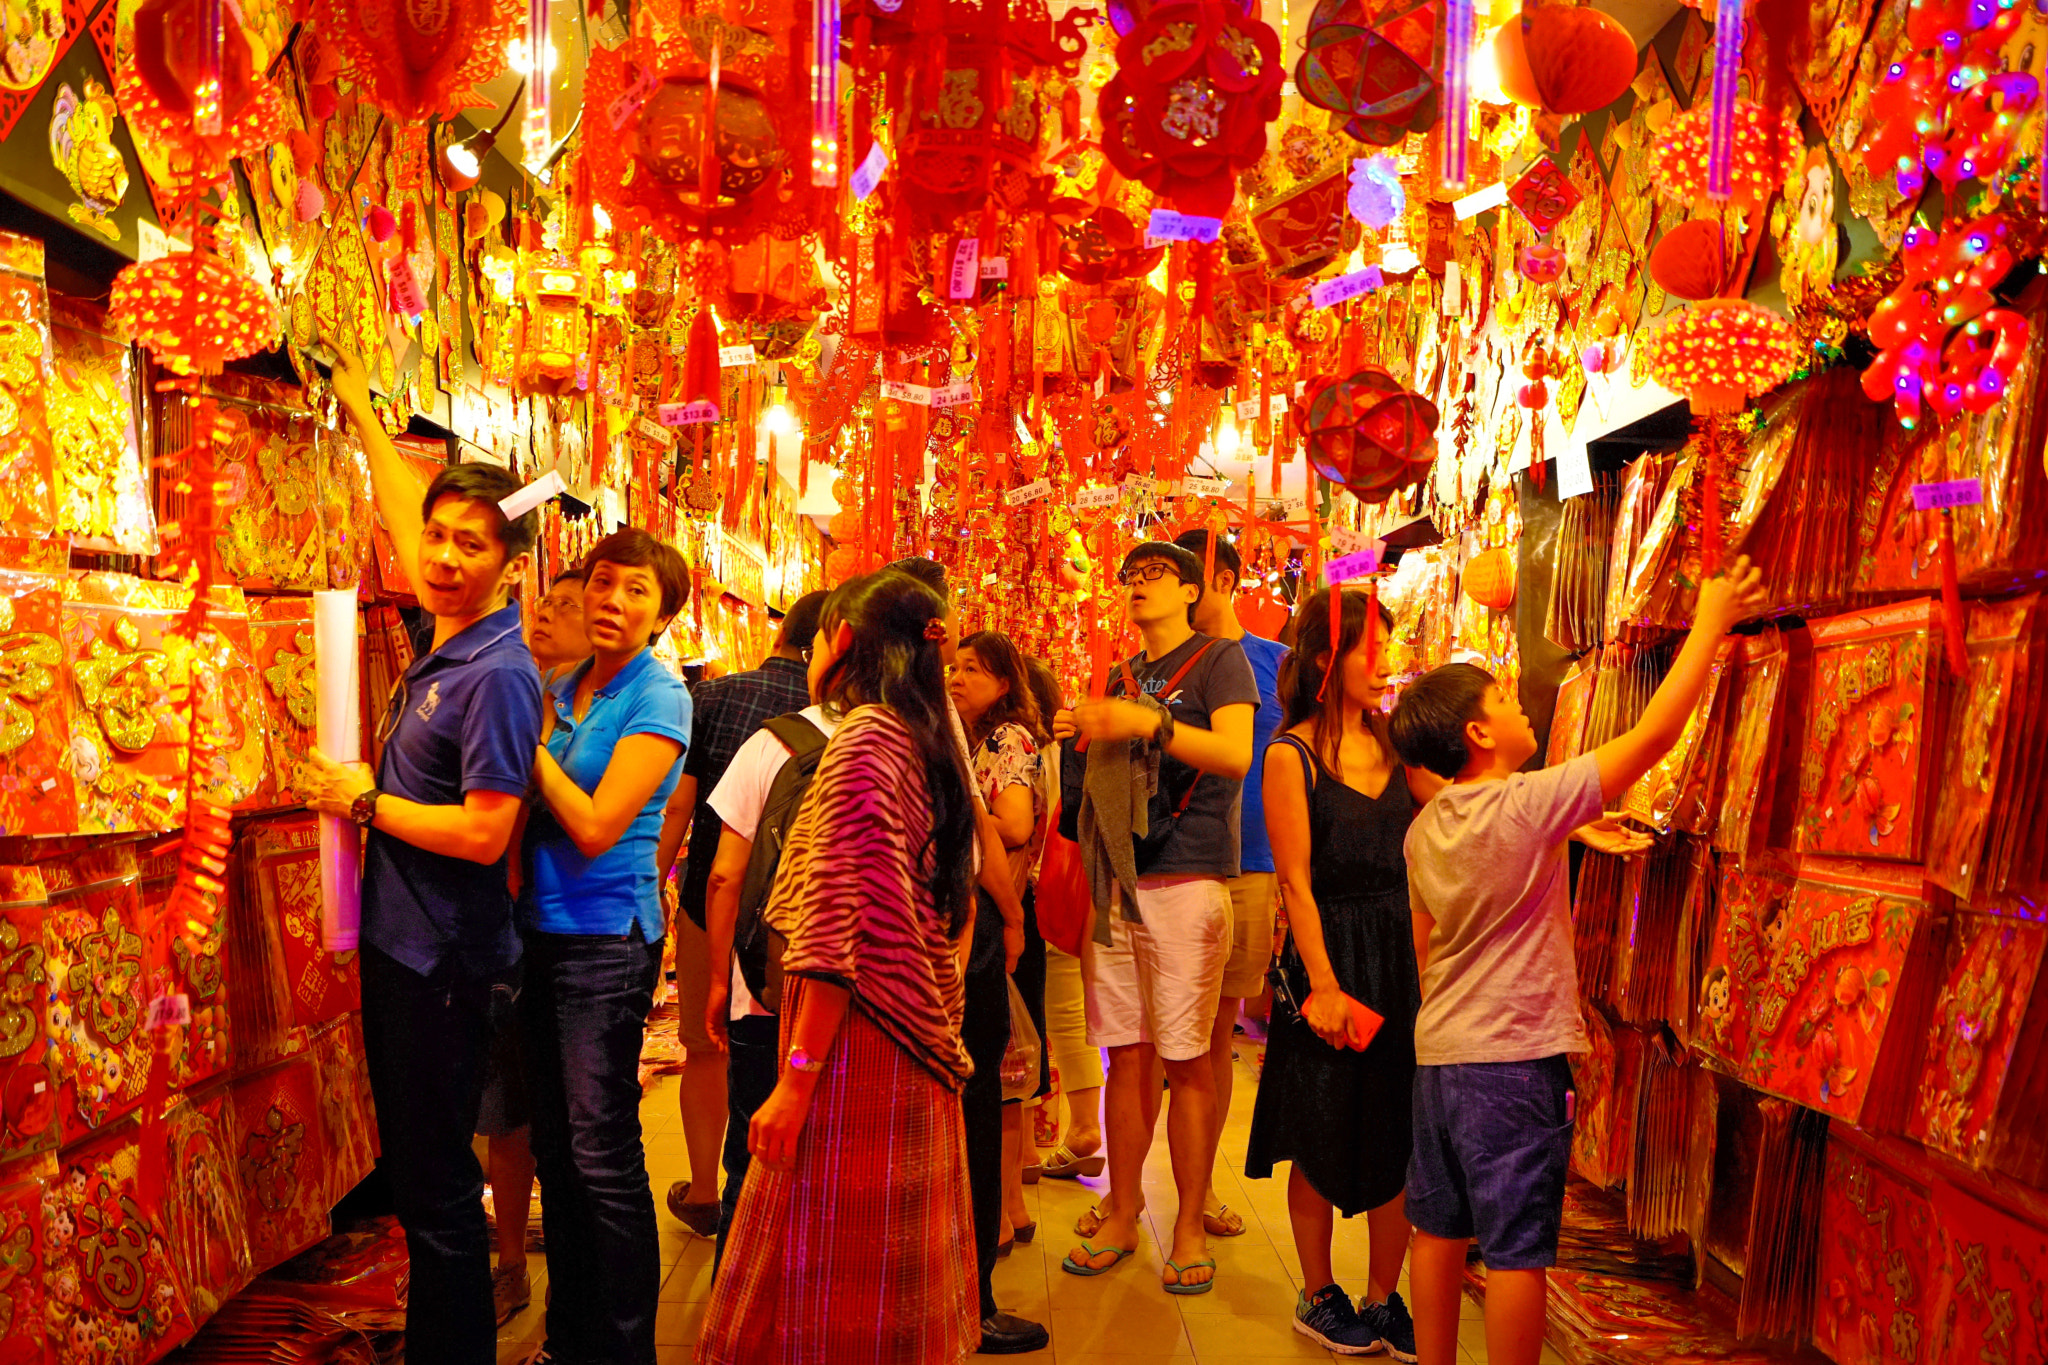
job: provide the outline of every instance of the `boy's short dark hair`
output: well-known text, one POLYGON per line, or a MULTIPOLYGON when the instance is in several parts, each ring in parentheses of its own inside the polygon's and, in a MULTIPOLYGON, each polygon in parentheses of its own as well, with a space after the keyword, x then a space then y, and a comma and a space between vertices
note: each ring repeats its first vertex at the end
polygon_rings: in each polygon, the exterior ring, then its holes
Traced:
POLYGON ((1453 781, 1466 766, 1470 756, 1463 729, 1468 722, 1482 717, 1485 691, 1496 682, 1491 673, 1467 663, 1451 663, 1432 670, 1406 687, 1398 701, 1389 725, 1391 743, 1403 764, 1424 769, 1453 781))
POLYGON ((505 519, 497 505, 524 486, 509 470, 499 466, 481 462, 455 464, 443 468, 428 485, 422 504, 422 520, 430 519, 439 501, 445 497, 454 496, 489 506, 497 515, 494 522, 498 540, 505 550, 507 564, 530 551, 537 539, 541 520, 538 508, 529 511, 515 521, 505 519))
POLYGON ((935 560, 921 556, 910 556, 885 566, 884 572, 897 572, 905 574, 925 585, 944 598, 948 598, 946 573, 944 567, 935 560))
POLYGON ((1136 544, 1126 555, 1119 570, 1118 580, 1136 564, 1149 560, 1162 560, 1172 564, 1180 583, 1196 586, 1198 590, 1196 601, 1187 607, 1187 618, 1190 625, 1194 625, 1196 606, 1208 589, 1202 577, 1202 559, 1182 546, 1171 541, 1146 541, 1136 544))
POLYGON ((825 591, 819 590, 804 594, 793 603, 784 618, 777 637, 777 647, 800 650, 810 647, 819 628, 823 606, 828 595, 825 591))
POLYGON ((642 529, 627 527, 614 532, 599 542, 586 557, 583 565, 587 580, 600 563, 647 569, 653 573, 661 589, 660 615, 665 620, 672 619, 688 601, 689 577, 686 562, 674 548, 642 529))
POLYGON ((1207 528, 1197 528, 1182 533, 1173 543, 1187 550, 1200 563, 1210 556, 1209 543, 1214 540, 1213 561, 1214 568, 1229 571, 1235 583, 1242 580, 1242 561, 1239 552, 1229 538, 1215 535, 1207 528))

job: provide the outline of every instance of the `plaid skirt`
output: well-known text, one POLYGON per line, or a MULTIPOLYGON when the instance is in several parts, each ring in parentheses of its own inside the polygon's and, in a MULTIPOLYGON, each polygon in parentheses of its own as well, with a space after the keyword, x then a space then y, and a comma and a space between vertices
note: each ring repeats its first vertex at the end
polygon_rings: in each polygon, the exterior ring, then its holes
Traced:
MULTIPOLYGON (((771 1171, 758 1161, 750 1165, 700 1337, 696 1358, 707 1365, 957 1365, 979 1347, 977 1272, 960 1100, 855 1007, 851 1007, 816 1089, 790 1172, 771 1171)), ((787 1049, 792 1007, 784 1015, 782 1046, 787 1049)))

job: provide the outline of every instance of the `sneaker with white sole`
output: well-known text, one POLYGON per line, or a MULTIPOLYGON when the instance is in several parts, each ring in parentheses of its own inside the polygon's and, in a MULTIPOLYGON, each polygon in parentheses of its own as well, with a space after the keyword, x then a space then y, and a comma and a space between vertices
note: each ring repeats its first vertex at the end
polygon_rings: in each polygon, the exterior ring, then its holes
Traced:
POLYGON ((1417 1360, 1413 1322, 1409 1311, 1398 1292, 1392 1292, 1383 1304, 1360 1303, 1357 1308, 1360 1319, 1377 1333, 1395 1360, 1412 1363, 1417 1360))
POLYGON ((497 1325, 501 1327, 530 1304, 531 1290, 529 1273, 524 1265, 498 1267, 492 1271, 492 1289, 497 1325))
POLYGON ((1381 1349, 1380 1337, 1361 1320, 1347 1294, 1335 1283, 1326 1286, 1311 1298, 1304 1292, 1299 1294, 1293 1322, 1294 1330, 1333 1352, 1342 1355, 1367 1355, 1381 1349))

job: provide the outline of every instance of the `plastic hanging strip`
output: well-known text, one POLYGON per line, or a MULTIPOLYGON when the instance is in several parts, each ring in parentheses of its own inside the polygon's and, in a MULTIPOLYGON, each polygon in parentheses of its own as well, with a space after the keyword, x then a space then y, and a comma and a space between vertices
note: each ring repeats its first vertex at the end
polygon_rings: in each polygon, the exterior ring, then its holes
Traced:
POLYGON ((811 177, 814 187, 836 187, 839 182, 839 78, 840 16, 838 0, 813 0, 812 110, 813 114, 811 177))
POLYGON ((1744 14, 1745 0, 1718 0, 1715 16, 1715 51, 1711 95, 1707 179, 1707 197, 1714 202, 1725 202, 1732 197, 1733 148, 1738 85, 1740 77, 1745 25, 1744 14))
POLYGON ((1470 131, 1470 61, 1474 38, 1474 0, 1447 0, 1445 11, 1445 66, 1443 82, 1443 138, 1441 164, 1442 179, 1446 188, 1459 189, 1467 184, 1470 131))

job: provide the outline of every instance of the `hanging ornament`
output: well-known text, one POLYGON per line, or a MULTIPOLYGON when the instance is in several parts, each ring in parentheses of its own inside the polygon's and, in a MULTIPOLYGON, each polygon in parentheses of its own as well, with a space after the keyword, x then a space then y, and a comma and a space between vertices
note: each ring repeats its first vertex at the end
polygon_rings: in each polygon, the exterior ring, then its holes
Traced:
POLYGON ((1148 275, 1165 258, 1165 246, 1146 247, 1142 231, 1120 209, 1102 208, 1074 224, 1061 228, 1058 267, 1063 276, 1078 283, 1092 285, 1148 275))
POLYGON ((1425 477, 1436 453, 1434 435, 1440 416, 1430 401, 1405 389, 1389 372, 1374 366, 1365 366, 1343 379, 1313 382, 1298 411, 1311 462, 1322 476, 1343 486, 1366 503, 1376 504, 1425 477))
POLYGON ((211 249, 210 233, 194 248, 125 267, 113 281, 110 312, 130 337, 146 346, 163 365, 181 375, 217 372, 226 361, 245 357, 270 346, 279 328, 272 300, 263 288, 228 264, 211 249))
POLYGON ((1855 152, 1872 177, 1893 177, 1901 197, 1918 198, 1931 174, 1950 191, 1967 178, 1990 182, 2002 172, 2028 114, 2040 100, 2037 78, 2024 71, 2007 71, 2004 49, 2022 22, 2020 6, 1988 0, 1917 0, 1906 11, 1906 38, 1912 49, 1886 66, 1871 100, 1855 152))
POLYGON ((1536 9, 1527 8, 1498 29, 1493 40, 1500 90, 1513 102, 1568 118, 1605 108, 1627 91, 1639 68, 1637 44, 1617 20, 1593 8, 1558 4, 1536 9))
POLYGON ((1392 155, 1378 154, 1374 156, 1354 159, 1351 165, 1350 188, 1345 202, 1353 219, 1382 232, 1403 215, 1406 205, 1406 196, 1397 165, 1392 155))
POLYGON ((1474 0, 1445 0, 1445 25, 1443 98, 1445 115, 1440 170, 1440 177, 1446 189, 1463 189, 1467 178, 1469 157, 1471 100, 1470 77, 1471 53, 1475 38, 1474 0))
POLYGON ((1872 311, 1867 331, 1881 353, 1863 373, 1862 388, 1871 401, 1893 400, 1900 425, 1909 430, 1918 426, 1924 404, 1944 419, 1960 411, 1987 412, 2002 399, 2021 362, 2031 330, 2026 318, 2000 305, 1992 291, 2012 269, 2011 228, 1999 217, 1988 215, 1943 234, 1916 225, 1905 233, 1901 250, 1906 276, 1872 311))
POLYGON ((1688 398, 1695 412, 1730 413, 1739 411, 1752 399, 1786 381, 1802 356, 1800 341, 1790 323, 1775 311, 1737 299, 1710 299, 1691 305, 1662 326, 1650 340, 1650 369, 1655 382, 1688 398))
POLYGON ((158 152, 151 179, 173 204, 184 204, 219 182, 233 158, 254 155, 285 139, 291 125, 291 111, 281 88, 254 70, 254 56, 246 38, 224 9, 227 0, 153 0, 136 11, 131 32, 115 61, 115 94, 134 137, 158 152))
POLYGON ((1733 286, 1733 272, 1739 263, 1739 253, 1732 248, 1722 223, 1716 218, 1692 219, 1665 233, 1651 252, 1648 269, 1654 282, 1668 293, 1683 300, 1694 301, 1714 297, 1733 286))
MULTIPOLYGON (((1796 121, 1788 114, 1771 111, 1745 98, 1733 106, 1728 197, 1745 209, 1767 204, 1788 176, 1805 149, 1796 121)), ((1713 148, 1708 108, 1698 106, 1671 117, 1651 152, 1651 178, 1665 195, 1684 205, 1714 201, 1710 183, 1713 148)))
POLYGON ((431 5, 402 0, 312 0, 308 24, 340 59, 342 74, 357 85, 366 100, 395 119, 408 122, 454 117, 464 108, 489 105, 476 88, 504 71, 507 45, 517 37, 529 14, 521 0, 441 0, 431 5))
POLYGON ((1516 594, 1517 568, 1514 548, 1510 546, 1493 546, 1475 555, 1466 565, 1461 578, 1461 586, 1465 595, 1480 605, 1495 611, 1504 611, 1513 605, 1516 594))
POLYGON ((1120 174, 1142 183, 1185 213, 1221 218, 1234 197, 1236 174, 1254 165, 1266 150, 1266 125, 1279 116, 1283 73, 1278 36, 1271 27, 1221 0, 1198 0, 1156 7, 1118 44, 1118 70, 1099 95, 1104 154, 1120 174))
POLYGON ((1440 105, 1435 4, 1398 1, 1385 7, 1369 6, 1362 0, 1319 0, 1304 38, 1304 52, 1295 69, 1295 83, 1305 101, 1345 118, 1344 131, 1359 141, 1386 147, 1398 143, 1411 132, 1424 132, 1436 123, 1440 105))

